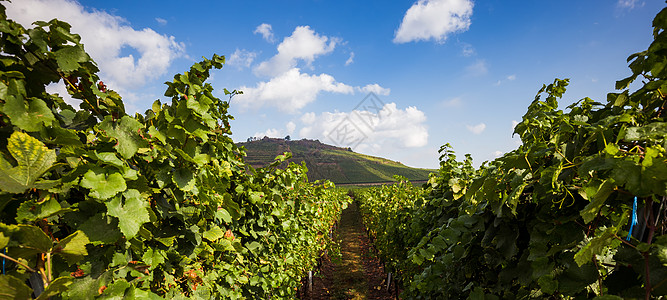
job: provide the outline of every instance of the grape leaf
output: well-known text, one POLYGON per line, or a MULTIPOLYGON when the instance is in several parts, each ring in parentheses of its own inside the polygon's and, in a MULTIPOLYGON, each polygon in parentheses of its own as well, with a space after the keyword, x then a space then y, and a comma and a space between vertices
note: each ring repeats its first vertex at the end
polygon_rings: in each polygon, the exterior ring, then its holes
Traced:
POLYGON ((51 282, 39 296, 36 300, 41 300, 48 299, 53 296, 57 296, 61 294, 66 291, 73 282, 73 279, 68 276, 66 277, 61 277, 57 278, 51 282))
POLYGON ((23 281, 15 277, 8 275, 0 275, 0 299, 31 299, 32 289, 26 285, 23 281))
POLYGON ((35 186, 35 181, 52 166, 56 159, 55 151, 47 148, 43 143, 36 139, 25 133, 16 131, 12 134, 8 140, 7 150, 17 162, 17 166, 12 166, 4 157, 0 157, 0 189, 12 193, 22 193, 35 186))
POLYGON ((110 198, 123 191, 127 188, 125 180, 122 175, 118 172, 107 173, 103 168, 95 167, 94 168, 86 172, 83 177, 80 184, 82 187, 90 189, 89 195, 92 197, 104 200, 110 198))
POLYGON ((137 132, 144 128, 143 124, 132 118, 126 115, 116 122, 112 120, 111 116, 106 116, 104 120, 98 125, 99 129, 104 131, 111 137, 116 139, 118 143, 114 146, 121 155, 122 157, 127 159, 133 156, 139 149, 147 146, 147 143, 137 132))
POLYGON ((119 219, 119 228, 128 240, 136 236, 142 224, 151 221, 147 210, 148 202, 143 199, 137 190, 132 189, 123 193, 124 202, 123 204, 120 197, 116 197, 106 203, 108 214, 119 219))
POLYGON ((215 225, 214 227, 203 233, 203 237, 211 241, 216 241, 224 236, 224 232, 219 226, 215 225))
POLYGON ((90 242, 86 234, 79 230, 78 230, 58 242, 54 248, 54 253, 57 253, 64 257, 67 262, 71 265, 79 261, 88 254, 86 247, 90 242))
POLYGON ((45 125, 50 125, 55 118, 52 112, 43 100, 36 98, 27 98, 23 80, 11 79, 7 88, 7 97, 3 99, 5 102, 1 109, 10 119, 13 125, 17 126, 21 129, 26 131, 33 132, 39 131, 45 125))
POLYGON ((190 169, 181 168, 176 170, 173 174, 173 181, 181 190, 185 191, 189 191, 193 189, 195 184, 195 180, 193 172, 190 169))
POLYGON ((54 52, 56 60, 61 71, 66 72, 70 72, 75 70, 80 67, 80 63, 88 61, 89 57, 81 45, 76 45, 72 46, 66 46, 66 47, 54 52))

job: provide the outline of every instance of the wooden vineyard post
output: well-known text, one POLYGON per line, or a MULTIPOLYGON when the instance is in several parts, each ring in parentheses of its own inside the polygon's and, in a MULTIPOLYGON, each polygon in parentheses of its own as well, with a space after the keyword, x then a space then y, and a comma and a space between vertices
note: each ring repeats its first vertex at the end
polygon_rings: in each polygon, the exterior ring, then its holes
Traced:
POLYGON ((309 293, 312 293, 313 283, 313 273, 314 272, 310 271, 308 273, 308 289, 309 293))
POLYGON ((388 293, 390 290, 392 277, 392 273, 390 271, 388 274, 387 280, 387 284, 386 289, 388 293))

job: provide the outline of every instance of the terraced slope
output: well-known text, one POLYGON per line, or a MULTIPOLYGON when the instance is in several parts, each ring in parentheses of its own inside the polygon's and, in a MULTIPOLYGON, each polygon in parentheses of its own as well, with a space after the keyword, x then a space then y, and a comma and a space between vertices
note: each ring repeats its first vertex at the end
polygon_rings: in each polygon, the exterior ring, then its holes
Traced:
POLYGON ((272 162, 275 157, 285 152, 291 152, 293 156, 289 161, 299 163, 304 161, 308 169, 308 176, 311 181, 322 179, 327 179, 337 184, 355 184, 389 182, 393 181, 393 175, 399 175, 407 178, 412 181, 428 180, 428 174, 436 170, 414 168, 406 166, 398 162, 383 158, 356 153, 349 149, 324 144, 316 140, 298 140, 290 141, 283 139, 266 138, 259 140, 237 144, 245 147, 248 155, 246 159, 253 167, 262 167, 272 162))

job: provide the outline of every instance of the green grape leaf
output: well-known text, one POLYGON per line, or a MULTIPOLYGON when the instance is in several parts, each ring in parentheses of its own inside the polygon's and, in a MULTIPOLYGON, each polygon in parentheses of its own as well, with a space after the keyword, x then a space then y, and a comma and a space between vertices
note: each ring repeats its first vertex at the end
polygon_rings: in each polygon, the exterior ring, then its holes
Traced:
POLYGON ((117 157, 115 153, 111 152, 103 152, 99 153, 96 153, 97 158, 101 161, 107 164, 109 164, 118 167, 123 167, 124 165, 123 161, 122 161, 117 157))
POLYGON ((225 209, 221 207, 217 209, 216 216, 217 219, 221 219, 226 223, 230 223, 232 222, 232 218, 229 212, 225 209))
POLYGON ((26 98, 25 80, 12 78, 2 91, 7 96, 2 98, 4 101, 4 105, 0 106, 0 110, 10 118, 12 124, 23 130, 31 132, 40 131, 44 125, 49 126, 55 119, 54 115, 43 100, 36 98, 26 98))
POLYGON ((195 180, 193 172, 191 170, 184 168, 180 168, 175 171, 172 178, 174 183, 178 186, 178 188, 184 191, 189 191, 193 189, 195 185, 195 180))
POLYGON ((43 300, 48 299, 51 297, 60 295, 64 292, 68 290, 69 286, 73 283, 73 278, 69 277, 61 277, 57 278, 50 283, 39 296, 36 300, 43 300))
POLYGON ((98 126, 99 129, 106 132, 111 137, 117 140, 117 144, 114 146, 124 159, 128 159, 131 157, 141 148, 147 147, 147 142, 139 135, 139 131, 144 128, 143 124, 129 116, 125 115, 119 121, 113 121, 111 116, 106 116, 102 122, 98 126))
POLYGON ((116 281, 108 285, 106 289, 102 292, 102 299, 109 299, 118 300, 127 299, 125 294, 127 289, 131 286, 127 281, 123 280, 116 280, 116 281))
POLYGON ((118 219, 99 213, 91 217, 80 226, 79 229, 84 232, 92 244, 104 244, 115 243, 122 235, 118 227, 118 219))
POLYGON ((84 50, 82 45, 74 45, 72 46, 67 46, 61 49, 54 52, 57 63, 62 72, 70 72, 75 70, 79 68, 81 63, 85 62, 89 60, 89 56, 84 50))
POLYGON ((10 239, 8 235, 7 237, 3 232, 0 232, 0 249, 1 249, 5 248, 8 244, 10 239))
POLYGON ((602 234, 593 238, 580 250, 575 254, 574 259, 577 264, 581 266, 591 261, 594 255, 599 254, 606 248, 609 246, 611 241, 615 239, 616 227, 609 227, 604 230, 602 234))
POLYGON ((12 193, 22 193, 35 186, 35 181, 52 166, 56 159, 55 151, 47 148, 43 143, 36 139, 25 133, 16 131, 12 134, 8 140, 7 150, 17 162, 17 166, 12 166, 4 157, 0 157, 0 189, 12 193))
POLYGON ((90 242, 86 234, 79 230, 59 241, 55 246, 53 252, 60 255, 64 257, 67 262, 71 265, 79 261, 88 254, 86 247, 90 242))
POLYGON ((94 198, 100 199, 104 200, 110 198, 123 191, 127 188, 125 180, 119 172, 114 172, 108 173, 105 169, 98 167, 94 167, 85 173, 80 183, 82 187, 90 189, 89 195, 94 198))
POLYGON ((154 267, 159 264, 161 264, 165 262, 165 256, 162 250, 154 249, 149 249, 143 254, 142 259, 142 261, 147 264, 153 267, 154 267))
MULTIPOLYGON (((608 179, 601 183, 597 190, 593 196, 591 202, 585 206, 583 210, 580 211, 580 214, 583 218, 586 224, 592 221, 597 215, 599 210, 610 195, 614 192, 614 188, 616 187, 614 180, 608 179)), ((587 198, 590 199, 590 193, 587 198)))
POLYGON ((0 299, 31 299, 32 289, 26 285, 23 281, 13 276, 7 275, 0 275, 0 299))
MULTIPOLYGON (((130 290, 128 291, 126 295, 127 299, 136 299, 157 300, 163 300, 163 298, 152 292, 148 290, 144 290, 140 289, 133 285, 134 286, 130 286, 130 290)), ((204 299, 204 298, 198 297, 195 298, 199 298, 204 299)), ((205 298, 210 298, 211 297, 207 297, 205 298)))
POLYGON ((216 225, 202 234, 203 238, 207 239, 214 242, 223 237, 225 233, 221 228, 216 225))
POLYGON ((22 246, 22 248, 27 248, 35 250, 41 253, 46 253, 50 251, 52 246, 52 240, 38 227, 30 225, 18 225, 16 229, 18 230, 12 235, 12 239, 16 239, 22 246))
POLYGON ((630 127, 625 130, 625 134, 620 138, 630 141, 662 140, 664 140, 667 136, 667 122, 654 122, 641 127, 630 127))
POLYGON ((119 228, 128 240, 136 236, 141 226, 145 223, 150 221, 150 217, 147 210, 148 202, 141 197, 139 191, 132 189, 123 193, 124 203, 122 203, 121 197, 116 197, 105 203, 107 207, 108 214, 119 219, 119 228))
POLYGON ((50 217, 54 215, 61 214, 72 211, 75 209, 67 208, 63 209, 58 201, 54 198, 50 198, 39 203, 35 200, 29 200, 22 203, 17 211, 17 215, 16 219, 19 223, 27 221, 32 221, 36 220, 50 217))

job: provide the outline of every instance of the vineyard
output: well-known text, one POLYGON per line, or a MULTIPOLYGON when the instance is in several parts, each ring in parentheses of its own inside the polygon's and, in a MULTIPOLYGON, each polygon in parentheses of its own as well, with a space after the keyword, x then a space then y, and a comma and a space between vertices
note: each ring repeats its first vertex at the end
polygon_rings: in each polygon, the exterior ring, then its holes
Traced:
MULTIPOLYGON (((8 18, 0 3, 0 258, 4 261, 0 278, 0 299, 165 299, 293 299, 303 294, 303 279, 318 266, 318 258, 339 248, 331 232, 352 198, 328 181, 308 182, 306 163, 278 167, 291 157, 289 153, 278 156, 270 166, 255 169, 244 161, 245 148, 236 146, 231 138, 229 100, 242 91, 225 91, 226 101, 213 96, 213 87, 205 82, 213 69, 222 69, 226 58, 213 54, 165 84, 169 104, 158 100, 142 114, 127 115, 121 96, 99 80, 99 70, 67 23, 58 20, 35 22, 36 27, 27 29, 8 18), (66 103, 60 95, 47 93, 47 85, 63 82, 70 96, 81 101, 79 110, 66 103)), ((557 102, 565 95, 568 79, 558 79, 542 87, 515 130, 523 143, 516 149, 476 169, 469 154, 459 161, 448 143, 440 148, 440 168, 423 187, 414 186, 400 176, 395 184, 354 192, 367 233, 387 271, 392 273, 404 299, 589 299, 659 298, 667 296, 667 59, 667 8, 654 18, 654 42, 645 50, 627 58, 632 75, 615 83, 619 92, 608 94, 605 104, 586 97, 562 110, 557 102)))
MULTIPOLYGON (((217 55, 194 64, 189 71, 175 76, 165 93, 172 103, 155 102, 144 114, 127 115, 120 96, 99 80, 97 68, 68 24, 57 20, 35 23, 36 27, 28 30, 6 17, 4 6, 0 6, 0 153, 0 245, 3 269, 0 279, 0 299, 56 298, 65 299, 153 299, 243 299, 294 298, 302 279, 332 242, 328 233, 350 199, 343 192, 333 190, 329 182, 308 183, 305 166, 293 164, 284 169, 277 168, 289 155, 278 156, 274 164, 257 170, 244 163, 244 148, 237 148, 230 137, 228 102, 214 97, 211 85, 204 83, 212 68, 222 68, 225 58, 217 55), (70 95, 82 101, 79 110, 70 106, 58 95, 46 93, 45 86, 60 81, 64 82, 70 95)), ((224 90, 230 98, 239 92, 224 90)))
POLYGON ((558 99, 564 95, 569 80, 558 80, 542 87, 515 130, 523 142, 519 148, 475 170, 470 156, 459 162, 448 144, 440 149, 440 169, 422 189, 404 182, 367 191, 357 197, 366 224, 385 265, 398 276, 405 299, 440 299, 457 298, 480 299, 590 299, 654 298, 667 296, 667 96, 667 8, 654 19, 654 41, 647 50, 629 56, 631 76, 617 82, 615 87, 622 92, 608 94, 606 105, 585 97, 563 111, 558 108, 558 99), (631 93, 627 86, 640 79, 642 87, 631 93))

